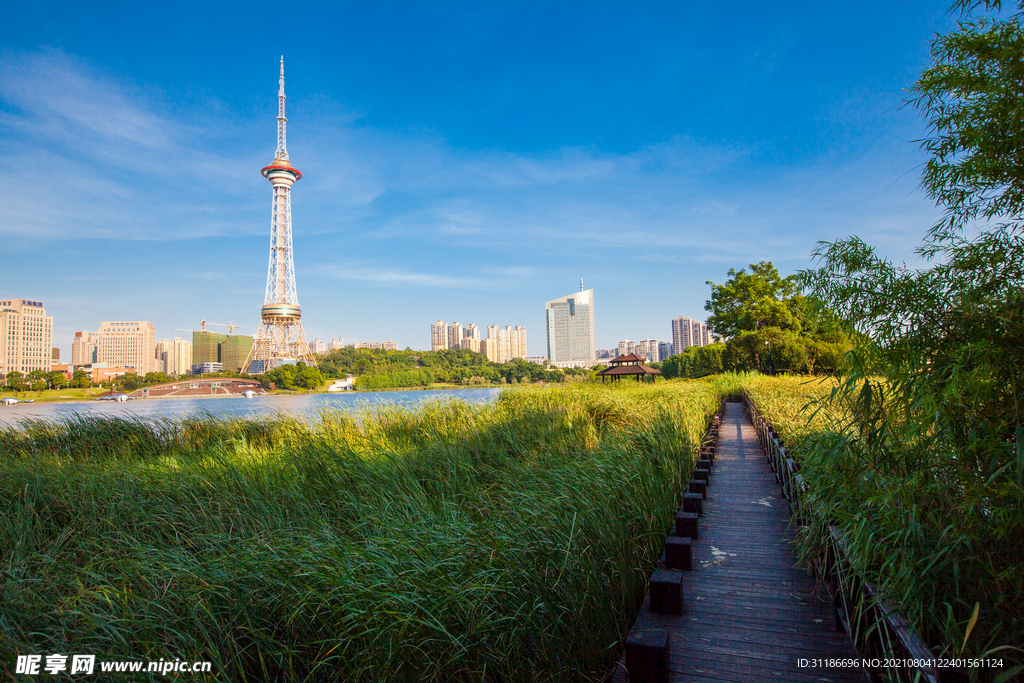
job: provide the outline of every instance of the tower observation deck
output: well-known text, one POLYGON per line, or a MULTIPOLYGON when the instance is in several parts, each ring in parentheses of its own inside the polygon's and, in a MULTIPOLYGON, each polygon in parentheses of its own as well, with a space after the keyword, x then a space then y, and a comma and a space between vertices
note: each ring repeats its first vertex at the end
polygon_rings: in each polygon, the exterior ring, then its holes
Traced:
POLYGON ((243 371, 250 373, 262 373, 280 365, 302 361, 312 367, 316 366, 301 324, 301 308, 297 299, 293 256, 290 191, 293 184, 302 177, 302 173, 291 165, 286 147, 286 126, 283 55, 280 66, 277 126, 277 147, 273 162, 261 169, 261 174, 270 181, 273 190, 270 251, 265 298, 261 311, 261 323, 248 357, 243 365, 243 371))

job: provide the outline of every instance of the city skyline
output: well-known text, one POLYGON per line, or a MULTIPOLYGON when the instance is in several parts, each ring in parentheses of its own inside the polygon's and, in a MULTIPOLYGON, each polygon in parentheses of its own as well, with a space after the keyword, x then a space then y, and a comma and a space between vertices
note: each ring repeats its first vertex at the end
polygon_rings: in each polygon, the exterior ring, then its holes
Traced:
MULTIPOLYGON (((255 334, 264 276, 251 266, 266 259, 266 182, 253 171, 267 155, 273 92, 265 75, 283 51, 291 60, 290 111, 304 122, 290 140, 305 172, 295 231, 307 338, 391 339, 401 348, 420 346, 424 327, 437 318, 516 320, 533 331, 545 325, 537 304, 569 289, 581 272, 600 295, 596 346, 609 349, 624 337, 665 339, 665 321, 681 314, 702 319, 707 280, 724 281, 728 269, 772 259, 785 275, 807 265, 816 241, 858 233, 894 260, 916 261, 911 250, 939 213, 917 188, 924 124, 901 100, 927 58, 927 38, 955 22, 941 2, 834 6, 807 13, 742 2, 737 8, 684 8, 663 4, 625 10, 609 4, 512 10, 506 4, 441 13, 411 3, 401 14, 373 8, 297 9, 281 20, 213 8, 202 25, 160 18, 149 8, 116 4, 100 14, 72 5, 57 13, 35 3, 11 8, 0 77, 0 146, 17 172, 0 192, 0 233, 10 255, 6 269, 20 291, 47 302, 55 342, 67 358, 74 333, 104 319, 151 320, 161 338, 206 319, 239 321, 242 334, 255 334), (638 296, 649 283, 659 285, 659 297, 638 296)), ((544 338, 530 336, 530 356, 544 355, 544 338)))

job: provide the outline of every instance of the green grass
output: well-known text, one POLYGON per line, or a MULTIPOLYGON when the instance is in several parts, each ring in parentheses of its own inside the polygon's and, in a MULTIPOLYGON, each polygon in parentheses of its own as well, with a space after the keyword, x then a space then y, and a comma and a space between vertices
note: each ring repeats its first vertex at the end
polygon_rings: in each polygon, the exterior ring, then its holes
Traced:
POLYGON ((0 397, 11 397, 21 400, 33 400, 40 403, 76 400, 88 400, 109 393, 109 388, 95 388, 70 388, 36 391, 17 392, 10 390, 6 390, 0 393, 0 397))
POLYGON ((148 422, 78 417, 59 424, 38 422, 0 431, 0 679, 17 653, 92 652, 100 659, 184 659, 213 661, 217 680, 303 680, 604 680, 620 655, 620 640, 631 624, 710 415, 718 407, 715 386, 706 382, 676 382, 644 387, 581 386, 507 391, 492 405, 474 406, 445 399, 415 410, 389 409, 364 414, 324 413, 312 425, 289 419, 224 421, 208 418, 148 422))

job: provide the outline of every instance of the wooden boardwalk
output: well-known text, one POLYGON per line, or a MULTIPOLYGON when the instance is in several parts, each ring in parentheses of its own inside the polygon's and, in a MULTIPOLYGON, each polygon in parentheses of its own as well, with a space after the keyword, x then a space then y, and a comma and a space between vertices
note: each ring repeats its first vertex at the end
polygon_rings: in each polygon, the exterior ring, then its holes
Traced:
MULTIPOLYGON (((867 681, 860 668, 821 668, 799 667, 798 660, 828 658, 853 659, 859 657, 846 634, 836 630, 831 601, 825 589, 817 588, 806 570, 796 567, 792 549, 788 507, 741 403, 729 403, 722 423, 708 493, 699 522, 699 538, 692 540, 692 570, 682 572, 683 615, 673 616, 651 613, 649 592, 633 627, 634 633, 663 628, 669 632, 669 681, 706 683, 782 681, 809 682, 867 681)), ((613 680, 629 682, 624 655, 613 680)))

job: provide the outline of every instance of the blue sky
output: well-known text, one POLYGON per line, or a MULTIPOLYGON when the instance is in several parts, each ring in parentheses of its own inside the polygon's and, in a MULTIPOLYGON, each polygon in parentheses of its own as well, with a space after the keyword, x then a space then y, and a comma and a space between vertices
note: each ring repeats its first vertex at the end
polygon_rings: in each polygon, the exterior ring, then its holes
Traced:
POLYGON ((255 332, 265 287, 272 188, 258 172, 274 155, 278 56, 285 55, 291 161, 305 174, 292 193, 297 288, 308 338, 393 339, 402 347, 428 348, 431 321, 527 326, 530 355, 544 355, 543 303, 577 290, 580 276, 595 290, 597 344, 607 349, 622 339, 669 338, 671 317, 703 317, 708 280, 723 282, 729 268, 771 259, 785 274, 806 267, 816 242, 858 234, 895 261, 907 259, 939 212, 918 187, 924 123, 902 100, 928 58, 928 39, 955 24, 944 1, 807 3, 206 3, 18 3, 8 8, 0 61, 0 147, 6 172, 0 185, 1 295, 42 300, 54 320, 54 341, 67 359, 75 330, 96 330, 101 320, 150 319, 160 338, 187 335, 203 318, 255 332))

